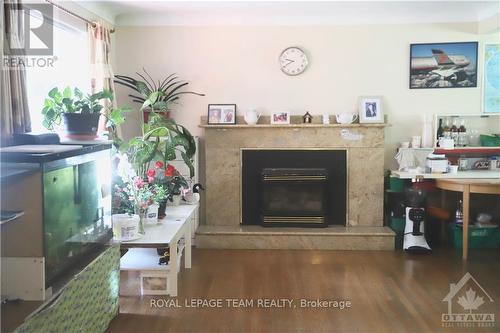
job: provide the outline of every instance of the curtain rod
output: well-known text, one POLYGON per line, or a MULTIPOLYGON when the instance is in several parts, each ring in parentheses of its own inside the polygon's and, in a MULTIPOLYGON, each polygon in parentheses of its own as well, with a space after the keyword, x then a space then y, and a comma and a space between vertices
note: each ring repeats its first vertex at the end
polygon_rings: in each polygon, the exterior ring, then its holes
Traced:
MULTIPOLYGON (((70 15, 87 23, 94 28, 97 26, 96 22, 94 22, 85 18, 85 17, 79 15, 57 4, 50 0, 45 0, 45 2, 46 2, 57 8, 62 11, 70 15)), ((115 31, 115 29, 113 27, 111 30, 110 28, 110 33, 114 33, 115 31)))

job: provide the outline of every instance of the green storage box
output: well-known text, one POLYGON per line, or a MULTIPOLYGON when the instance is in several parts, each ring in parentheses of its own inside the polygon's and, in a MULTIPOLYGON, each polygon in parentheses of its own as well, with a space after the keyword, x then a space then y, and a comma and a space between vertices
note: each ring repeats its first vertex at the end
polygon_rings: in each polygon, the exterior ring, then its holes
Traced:
POLYGON ((405 219, 403 218, 397 218, 391 217, 390 220, 390 228, 397 234, 403 234, 405 226, 405 219))
POLYGON ((481 146, 488 147, 496 147, 500 146, 500 135, 492 134, 494 135, 489 135, 481 134, 480 137, 481 146))
POLYGON ((404 179, 401 179, 397 177, 391 175, 389 178, 389 189, 396 192, 403 192, 405 183, 404 179))
MULTIPOLYGON (((488 228, 478 227, 471 225, 473 226, 469 226, 469 249, 492 249, 500 247, 500 228, 488 228)), ((451 224, 452 237, 455 248, 462 248, 463 240, 463 231, 462 227, 451 224)))

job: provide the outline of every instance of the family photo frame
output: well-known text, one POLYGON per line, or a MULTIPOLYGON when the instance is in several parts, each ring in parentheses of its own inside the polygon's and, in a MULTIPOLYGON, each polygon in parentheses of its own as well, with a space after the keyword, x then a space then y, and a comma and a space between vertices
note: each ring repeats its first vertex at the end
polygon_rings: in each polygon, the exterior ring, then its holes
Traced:
POLYGON ((378 97, 361 97, 359 101, 359 123, 384 123, 384 116, 381 104, 381 99, 378 97))
POLYGON ((286 111, 279 111, 277 112, 272 112, 271 117, 271 124, 277 125, 284 124, 290 124, 290 112, 286 111))
POLYGON ((236 104, 208 104, 208 124, 236 124, 236 104))

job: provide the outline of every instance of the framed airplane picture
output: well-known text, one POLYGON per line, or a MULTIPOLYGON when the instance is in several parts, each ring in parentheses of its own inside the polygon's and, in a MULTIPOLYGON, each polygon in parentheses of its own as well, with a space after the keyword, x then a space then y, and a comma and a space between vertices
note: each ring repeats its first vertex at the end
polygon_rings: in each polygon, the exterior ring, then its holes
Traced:
POLYGON ((454 42, 452 43, 442 43, 410 44, 410 60, 409 89, 415 89, 442 88, 456 88, 477 87, 477 56, 478 42, 454 42))

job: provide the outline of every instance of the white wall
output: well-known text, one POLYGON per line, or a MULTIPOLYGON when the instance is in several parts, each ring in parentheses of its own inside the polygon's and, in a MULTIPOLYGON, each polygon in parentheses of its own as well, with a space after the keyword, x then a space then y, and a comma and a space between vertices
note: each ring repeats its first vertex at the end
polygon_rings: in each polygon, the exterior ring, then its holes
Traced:
MULTIPOLYGON (((476 22, 456 24, 365 25, 337 26, 270 26, 250 27, 246 26, 136 27, 117 27, 115 48, 116 56, 115 73, 131 75, 145 66, 155 78, 160 79, 173 72, 190 81, 191 90, 206 93, 205 97, 186 96, 175 109, 174 117, 178 122, 187 126, 194 134, 201 135, 203 131, 198 126, 201 115, 206 115, 208 103, 237 103, 239 112, 255 106, 266 113, 276 110, 290 110, 293 114, 302 115, 306 110, 314 115, 356 111, 358 96, 375 95, 383 96, 383 108, 390 124, 386 131, 386 167, 393 167, 393 154, 398 142, 421 132, 420 125, 421 114, 480 113, 482 61, 479 65, 479 88, 412 90, 408 89, 409 43, 430 42, 479 41, 500 42, 500 34, 478 35, 476 22), (302 46, 309 53, 310 65, 306 72, 297 77, 286 76, 280 71, 277 58, 283 49, 293 45, 302 46)), ((133 120, 128 122, 124 132, 130 135, 138 134, 138 113, 133 120)), ((126 89, 118 88, 118 104, 130 104, 126 89)), ((480 61, 482 54, 482 49, 480 44, 480 61)))

